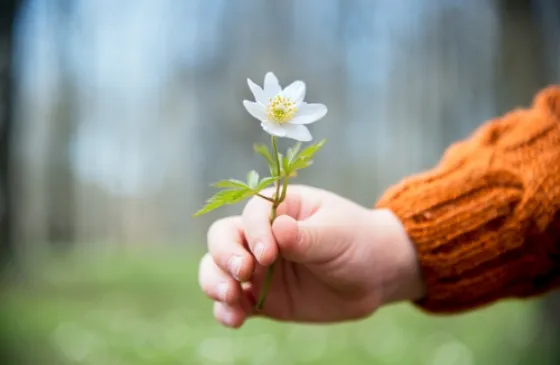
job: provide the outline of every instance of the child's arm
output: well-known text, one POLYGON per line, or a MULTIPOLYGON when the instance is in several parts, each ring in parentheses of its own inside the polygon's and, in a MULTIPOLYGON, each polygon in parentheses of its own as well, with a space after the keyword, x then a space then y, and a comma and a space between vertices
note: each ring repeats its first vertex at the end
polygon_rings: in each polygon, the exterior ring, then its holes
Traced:
POLYGON ((431 171, 406 179, 386 192, 378 203, 377 208, 389 208, 400 218, 416 248, 427 291, 426 297, 416 304, 430 312, 455 312, 482 306, 501 298, 533 296, 560 286, 560 87, 549 87, 539 93, 530 109, 513 111, 503 117, 486 123, 469 139, 451 146, 437 166, 431 171))

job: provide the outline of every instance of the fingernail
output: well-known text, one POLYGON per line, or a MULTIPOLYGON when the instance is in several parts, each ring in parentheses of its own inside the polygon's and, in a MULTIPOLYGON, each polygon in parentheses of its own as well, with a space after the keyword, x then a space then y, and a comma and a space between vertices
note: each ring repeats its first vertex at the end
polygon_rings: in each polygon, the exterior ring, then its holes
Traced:
POLYGON ((264 250, 264 245, 261 243, 263 242, 258 242, 255 246, 254 252, 256 257, 258 261, 261 261, 261 257, 264 250))
POLYGON ((229 260, 228 265, 228 267, 232 275, 238 280, 239 280, 239 275, 241 267, 241 263, 242 259, 240 256, 234 256, 229 260))
POLYGON ((222 301, 226 301, 227 294, 229 289, 229 285, 228 287, 227 283, 220 283, 217 288, 217 292, 222 301))

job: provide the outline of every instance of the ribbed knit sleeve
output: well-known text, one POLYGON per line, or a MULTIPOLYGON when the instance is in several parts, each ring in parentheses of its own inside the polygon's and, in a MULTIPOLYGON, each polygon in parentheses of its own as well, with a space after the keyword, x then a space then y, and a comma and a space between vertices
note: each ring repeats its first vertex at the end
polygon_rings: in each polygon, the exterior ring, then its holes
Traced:
POLYGON ((436 167, 428 172, 407 178, 389 189, 378 201, 376 208, 388 208, 399 217, 416 248, 426 288, 426 296, 415 304, 430 312, 449 313, 463 311, 492 303, 499 299, 528 297, 538 295, 560 286, 560 87, 552 86, 540 91, 529 108, 515 110, 497 119, 488 121, 467 139, 450 146, 436 167))

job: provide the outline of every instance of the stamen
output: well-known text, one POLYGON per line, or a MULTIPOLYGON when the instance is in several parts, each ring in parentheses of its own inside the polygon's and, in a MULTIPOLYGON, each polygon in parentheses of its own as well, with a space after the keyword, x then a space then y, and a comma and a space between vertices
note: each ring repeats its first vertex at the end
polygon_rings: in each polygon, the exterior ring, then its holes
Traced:
POLYGON ((267 108, 267 112, 269 120, 274 121, 280 124, 286 123, 294 117, 298 109, 295 107, 295 103, 288 98, 278 95, 273 98, 271 97, 269 100, 269 104, 267 108))

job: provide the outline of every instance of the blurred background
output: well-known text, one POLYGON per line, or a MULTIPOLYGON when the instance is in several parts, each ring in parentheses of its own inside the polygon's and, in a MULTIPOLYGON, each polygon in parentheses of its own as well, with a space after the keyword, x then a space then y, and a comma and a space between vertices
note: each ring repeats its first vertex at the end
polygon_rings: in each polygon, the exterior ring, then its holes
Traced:
MULTIPOLYGON (((266 164, 251 150, 254 142, 268 142, 268 137, 242 106, 242 99, 252 99, 246 79, 262 84, 265 72, 274 71, 283 86, 299 78, 308 84, 307 100, 327 104, 330 114, 310 128, 316 140, 329 139, 313 165, 297 178, 298 182, 331 190, 370 207, 386 188, 403 177, 434 166, 449 143, 466 137, 484 121, 518 106, 527 106, 540 87, 560 81, 560 3, 554 0, 421 0, 399 1, 365 0, 26 0, 2 0, 0 7, 0 241, 4 260, 0 309, 1 348, 10 364, 283 364, 517 364, 560 364, 556 347, 560 340, 560 303, 556 295, 529 301, 504 301, 479 311, 453 317, 431 317, 406 304, 389 307, 366 321, 330 326, 286 325, 255 319, 238 331, 223 330, 212 318, 211 304, 200 292, 197 282, 198 261, 205 250, 205 233, 212 220, 241 211, 243 204, 223 208, 195 220, 191 216, 213 192, 208 184, 226 177, 243 178, 250 168, 266 173, 266 164)), ((292 143, 281 141, 281 149, 292 143)))

